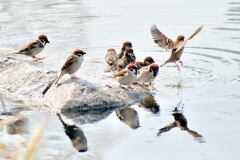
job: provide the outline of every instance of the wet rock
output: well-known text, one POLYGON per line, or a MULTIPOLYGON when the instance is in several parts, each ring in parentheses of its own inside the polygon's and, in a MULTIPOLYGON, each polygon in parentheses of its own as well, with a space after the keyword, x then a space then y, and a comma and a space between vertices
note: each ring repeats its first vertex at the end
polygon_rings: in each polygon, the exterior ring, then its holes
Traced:
POLYGON ((14 50, 8 49, 0 49, 0 75, 1 79, 0 84, 0 92, 3 92, 4 94, 8 94, 17 99, 23 99, 32 104, 40 103, 38 105, 34 105, 42 109, 46 109, 47 107, 51 111, 56 111, 61 109, 61 112, 76 112, 80 110, 92 108, 98 109, 105 108, 114 108, 122 106, 129 105, 134 103, 139 102, 142 96, 146 94, 145 92, 140 92, 129 89, 124 89, 119 87, 117 83, 114 85, 110 85, 108 81, 114 81, 114 79, 106 81, 96 77, 94 82, 86 80, 90 75, 85 75, 84 79, 79 79, 75 80, 71 79, 70 80, 68 76, 64 76, 61 80, 60 85, 58 86, 54 84, 43 97, 42 92, 49 82, 51 82, 57 75, 57 71, 52 71, 50 66, 46 62, 42 63, 38 63, 32 62, 31 58, 23 55, 19 55, 13 54, 14 50))

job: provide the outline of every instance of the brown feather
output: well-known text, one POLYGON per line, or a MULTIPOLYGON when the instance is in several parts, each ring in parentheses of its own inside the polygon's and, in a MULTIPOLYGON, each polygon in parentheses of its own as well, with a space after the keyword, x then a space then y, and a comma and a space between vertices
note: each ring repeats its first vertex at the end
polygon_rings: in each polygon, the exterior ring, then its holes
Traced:
POLYGON ((203 26, 201 26, 187 39, 190 40, 191 39, 196 35, 202 30, 203 26))
POLYGON ((123 69, 125 70, 122 70, 118 72, 115 73, 114 76, 117 77, 123 76, 128 72, 127 69, 123 69))
POLYGON ((168 50, 173 49, 175 48, 175 44, 174 41, 169 38, 161 32, 160 31, 157 27, 156 25, 153 25, 150 30, 155 43, 159 45, 158 46, 164 49, 168 50))
POLYGON ((75 57, 72 55, 68 57, 63 66, 61 70, 62 70, 62 71, 66 69, 74 63, 75 57))

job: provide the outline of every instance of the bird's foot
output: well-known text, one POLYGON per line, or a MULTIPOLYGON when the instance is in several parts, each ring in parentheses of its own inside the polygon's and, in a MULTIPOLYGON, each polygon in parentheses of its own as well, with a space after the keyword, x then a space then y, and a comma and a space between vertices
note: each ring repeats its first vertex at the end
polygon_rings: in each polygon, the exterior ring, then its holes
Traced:
POLYGON ((78 79, 80 78, 75 75, 75 74, 71 74, 71 78, 74 79, 78 79))
POLYGON ((180 62, 182 68, 183 64, 183 63, 180 59, 179 64, 180 62))
POLYGON ((33 57, 32 61, 37 62, 42 62, 40 61, 46 58, 44 57, 40 58, 36 57, 33 57))

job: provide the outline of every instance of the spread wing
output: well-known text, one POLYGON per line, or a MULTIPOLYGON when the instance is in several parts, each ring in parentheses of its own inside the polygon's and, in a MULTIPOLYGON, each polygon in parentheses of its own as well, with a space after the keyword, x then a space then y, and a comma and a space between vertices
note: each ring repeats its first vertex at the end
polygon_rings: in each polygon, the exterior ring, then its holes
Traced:
POLYGON ((71 56, 68 57, 61 70, 64 71, 62 70, 66 69, 74 63, 75 57, 71 55, 71 56))
POLYGON ((189 41, 191 39, 196 35, 202 30, 203 26, 201 26, 196 30, 195 31, 188 39, 189 41))
POLYGON ((37 40, 34 40, 32 41, 28 44, 23 47, 23 48, 18 51, 20 52, 26 52, 32 49, 39 47, 41 44, 42 43, 37 40))
POLYGON ((124 76, 127 72, 127 70, 123 69, 125 70, 122 70, 118 72, 117 72, 113 75, 116 77, 120 77, 124 76))
POLYGON ((156 25, 153 25, 150 29, 151 33, 155 43, 159 45, 158 46, 164 49, 168 50, 173 49, 175 48, 175 44, 173 40, 172 40, 166 36, 161 32, 159 30, 156 25))

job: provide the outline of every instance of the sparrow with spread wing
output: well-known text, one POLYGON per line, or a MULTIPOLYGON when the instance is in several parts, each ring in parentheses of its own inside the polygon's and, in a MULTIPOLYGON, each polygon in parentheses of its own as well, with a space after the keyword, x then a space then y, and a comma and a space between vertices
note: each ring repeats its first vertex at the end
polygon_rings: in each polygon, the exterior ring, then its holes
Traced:
POLYGON ((160 47, 167 50, 172 50, 170 58, 168 59, 162 64, 159 66, 161 67, 168 63, 172 62, 176 64, 176 65, 179 70, 179 67, 177 63, 178 61, 181 65, 182 67, 183 63, 180 59, 187 41, 191 39, 196 35, 202 30, 203 26, 200 26, 189 38, 185 39, 186 38, 182 35, 179 35, 176 40, 177 41, 174 41, 169 38, 165 35, 158 29, 156 25, 153 25, 150 30, 153 37, 155 43, 160 47))

